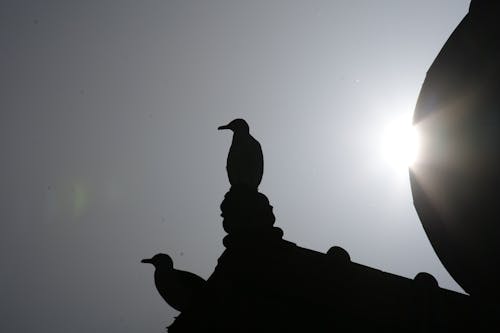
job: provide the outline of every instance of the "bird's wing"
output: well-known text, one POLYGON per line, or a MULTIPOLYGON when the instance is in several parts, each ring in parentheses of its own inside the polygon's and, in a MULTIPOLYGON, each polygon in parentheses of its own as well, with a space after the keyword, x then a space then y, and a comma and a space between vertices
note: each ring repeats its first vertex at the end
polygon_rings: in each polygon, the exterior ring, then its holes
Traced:
MULTIPOLYGON (((264 161, 262 149, 260 143, 257 141, 256 141, 258 149, 257 154, 258 163, 258 167, 260 172, 260 178, 262 178, 264 166, 264 161)), ((260 184, 260 180, 259 178, 259 182, 260 184)))
POLYGON ((254 169, 255 167, 255 175, 256 179, 254 180, 257 186, 260 184, 263 175, 264 165, 263 155, 261 146, 259 142, 252 137, 251 149, 252 151, 250 155, 250 159, 249 163, 254 169))
POLYGON ((178 276, 182 282, 182 283, 186 289, 190 289, 195 290, 200 288, 204 286, 206 282, 204 279, 197 275, 193 273, 185 271, 179 270, 177 270, 178 276))

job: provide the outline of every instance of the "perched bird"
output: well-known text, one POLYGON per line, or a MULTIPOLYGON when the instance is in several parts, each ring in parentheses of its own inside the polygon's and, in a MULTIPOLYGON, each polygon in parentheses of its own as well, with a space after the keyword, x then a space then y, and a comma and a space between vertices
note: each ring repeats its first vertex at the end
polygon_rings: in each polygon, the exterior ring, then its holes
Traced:
POLYGON ((204 279, 192 273, 174 269, 171 257, 163 253, 159 253, 148 259, 141 260, 142 263, 151 263, 155 268, 154 279, 157 290, 165 301, 176 310, 181 311, 185 310, 189 305, 194 295, 196 295, 204 286, 206 282, 204 279))
POLYGON ((249 127, 246 121, 242 119, 235 119, 226 125, 218 127, 219 130, 228 129, 233 130, 233 137, 231 146, 228 154, 226 167, 230 184, 233 186, 238 185, 243 185, 252 189, 257 189, 261 181, 263 174, 263 154, 259 142, 249 134, 249 127))

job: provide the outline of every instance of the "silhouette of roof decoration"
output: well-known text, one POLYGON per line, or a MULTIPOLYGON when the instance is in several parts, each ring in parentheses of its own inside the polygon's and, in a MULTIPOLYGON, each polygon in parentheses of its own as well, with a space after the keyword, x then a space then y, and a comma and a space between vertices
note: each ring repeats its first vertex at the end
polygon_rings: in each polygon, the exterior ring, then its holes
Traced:
POLYGON ((440 288, 434 278, 428 273, 420 273, 412 280, 352 262, 347 251, 339 247, 332 247, 326 254, 301 247, 282 238, 284 232, 273 226, 275 218, 266 196, 253 190, 233 187, 226 195, 221 207, 224 220, 223 225, 228 234, 224 239, 225 249, 204 289, 187 309, 180 314, 168 329, 170 333, 191 332, 318 332, 373 331, 416 332, 455 331, 474 326, 473 303, 468 296, 440 288))
POLYGON ((268 198, 256 190, 263 172, 260 146, 256 149, 250 149, 240 141, 230 152, 228 173, 232 186, 221 205, 224 230, 229 234, 222 240, 226 249, 203 289, 169 327, 169 332, 383 332, 492 332, 500 327, 499 287, 500 267, 499 224, 500 168, 500 116, 498 91, 500 86, 500 23, 500 0, 472 0, 469 13, 454 31, 428 71, 415 110, 414 121, 423 139, 419 161, 409 170, 414 204, 425 231, 440 260, 455 279, 472 297, 440 288, 436 280, 429 273, 419 273, 412 280, 352 262, 346 250, 333 246, 326 254, 304 248, 283 239, 283 232, 274 226, 275 219, 268 198), (248 181, 251 175, 257 175, 257 181, 248 181))

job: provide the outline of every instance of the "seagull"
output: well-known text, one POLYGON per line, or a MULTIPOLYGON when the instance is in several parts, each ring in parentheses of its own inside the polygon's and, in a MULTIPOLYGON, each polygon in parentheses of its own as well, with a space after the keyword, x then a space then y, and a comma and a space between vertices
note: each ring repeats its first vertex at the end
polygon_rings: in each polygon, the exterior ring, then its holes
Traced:
POLYGON ((171 257, 167 254, 159 253, 148 259, 141 260, 142 263, 151 263, 155 268, 154 279, 156 287, 161 296, 170 306, 179 311, 185 310, 189 305, 194 296, 201 291, 207 281, 195 274, 180 270, 174 269, 171 257))
POLYGON ((260 143, 249 134, 249 127, 246 121, 242 119, 235 119, 226 125, 218 127, 219 130, 228 129, 233 130, 233 137, 231 146, 228 154, 226 167, 230 184, 233 186, 238 185, 242 185, 256 190, 261 181, 263 174, 263 155, 260 143))

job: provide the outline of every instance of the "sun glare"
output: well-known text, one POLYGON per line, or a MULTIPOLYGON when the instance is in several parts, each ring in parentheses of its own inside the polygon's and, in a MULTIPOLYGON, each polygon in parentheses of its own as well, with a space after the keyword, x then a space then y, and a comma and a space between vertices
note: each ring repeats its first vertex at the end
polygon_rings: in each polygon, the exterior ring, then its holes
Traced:
POLYGON ((388 124, 384 130, 382 142, 382 153, 384 158, 388 164, 397 169, 406 171, 417 159, 419 148, 419 136, 417 130, 412 126, 411 121, 404 119, 400 119, 388 124))

